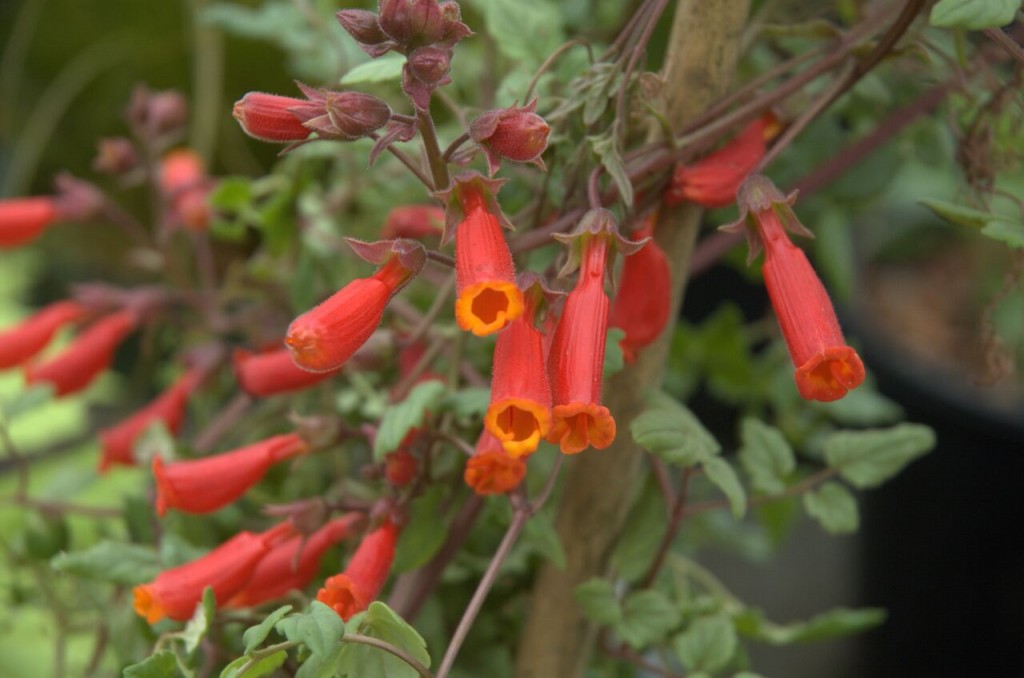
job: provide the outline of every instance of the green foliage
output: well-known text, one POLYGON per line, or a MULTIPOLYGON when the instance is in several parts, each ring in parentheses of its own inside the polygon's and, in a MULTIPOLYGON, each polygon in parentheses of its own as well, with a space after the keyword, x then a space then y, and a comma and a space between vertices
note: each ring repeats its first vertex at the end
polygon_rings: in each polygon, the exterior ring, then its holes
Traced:
POLYGON ((739 452, 739 459, 744 469, 751 479, 751 483, 754 488, 767 494, 779 494, 785 489, 788 478, 795 468, 796 462, 794 453, 788 442, 779 430, 755 419, 747 418, 742 421, 741 428, 742 447, 739 452))
POLYGON ((857 609, 837 608, 816 616, 807 621, 790 624, 779 624, 766 620, 758 610, 749 608, 735 619, 736 628, 740 634, 773 645, 785 645, 802 642, 819 641, 863 632, 871 629, 883 623, 886 617, 885 611, 877 608, 865 608, 857 609))
POLYGON ((681 662, 692 671, 716 671, 722 669, 736 652, 738 641, 732 620, 724 614, 716 614, 697 618, 692 621, 685 630, 672 639, 671 647, 681 662))
POLYGON ((86 578, 126 585, 137 585, 153 579, 162 568, 153 549, 136 545, 107 541, 102 541, 84 550, 56 555, 51 562, 52 567, 56 570, 86 578))
POLYGON ((249 654, 265 641, 269 634, 273 631, 276 624, 284 618, 292 609, 292 605, 286 605, 276 609, 267 616, 263 621, 256 625, 249 627, 243 634, 242 638, 244 645, 246 654, 249 654))
POLYGON ((910 462, 928 452, 935 445, 935 434, 929 427, 917 424, 902 424, 886 429, 863 431, 846 431, 835 433, 827 438, 824 445, 824 454, 829 465, 839 471, 843 478, 856 487, 862 489, 878 486, 896 474, 910 462))
POLYGON ((306 613, 294 613, 284 617, 274 624, 274 628, 290 641, 303 644, 315 656, 324 657, 330 655, 337 647, 345 632, 345 625, 336 612, 320 601, 313 601, 306 613))
POLYGON ((395 559, 392 568, 396 573, 406 572, 417 568, 429 561, 442 546, 447 535, 442 507, 447 497, 447 493, 443 487, 433 487, 428 490, 411 505, 410 520, 404 527, 396 547, 395 559))
POLYGON ((253 658, 246 656, 239 657, 227 665, 221 673, 219 678, 260 678, 271 675, 284 664, 288 657, 288 653, 284 650, 278 650, 260 658, 253 658))
MULTIPOLYGON (((431 662, 425 642, 418 632, 383 603, 373 602, 366 611, 355 616, 346 624, 349 632, 377 639, 403 651, 428 669, 431 662)), ((349 678, 415 678, 419 675, 416 670, 403 660, 388 652, 376 647, 356 642, 345 642, 341 650, 338 666, 339 675, 349 678)))
POLYGON ((445 385, 435 380, 428 380, 413 387, 406 398, 402 402, 389 406, 384 413, 374 443, 373 452, 375 460, 380 461, 387 454, 396 450, 411 429, 422 426, 427 412, 440 398, 446 391, 445 385))
POLYGON ((630 429, 634 439, 638 444, 668 463, 684 467, 691 466, 704 462, 720 452, 721 446, 714 437, 688 408, 665 395, 661 394, 652 398, 650 406, 632 421, 630 429))
POLYGON ((573 594, 585 616, 592 621, 599 624, 610 625, 620 622, 624 615, 611 583, 605 579, 593 578, 575 587, 573 594))
POLYGON ((539 0, 470 0, 466 2, 482 14, 487 32, 503 55, 530 70, 541 62, 543 55, 552 53, 565 39, 563 29, 563 16, 556 5, 539 0))
POLYGON ((646 589, 630 593, 622 603, 622 618, 612 625, 616 633, 634 649, 641 649, 655 643, 663 642, 670 631, 677 627, 681 620, 680 611, 665 594, 655 589, 646 589))
POLYGON ((197 605, 193 616, 186 625, 181 634, 181 638, 183 642, 185 653, 191 655, 198 647, 203 638, 207 635, 216 612, 216 601, 212 587, 207 587, 203 593, 201 603, 197 605))
POLYGON ((808 514, 819 522, 826 531, 833 534, 855 533, 859 525, 859 517, 856 499, 843 485, 833 482, 829 482, 814 490, 805 494, 803 498, 804 507, 808 514))
POLYGON ((406 60, 401 55, 390 54, 378 59, 357 65, 346 73, 338 83, 347 86, 392 81, 398 81, 401 76, 402 70, 406 60))
POLYGON ((1000 27, 1012 23, 1015 14, 1020 7, 1020 0, 940 0, 931 8, 930 22, 933 26, 974 30, 1000 27))
POLYGON ((124 678, 174 678, 178 676, 176 655, 170 651, 162 651, 154 654, 142 661, 125 668, 123 674, 124 678))

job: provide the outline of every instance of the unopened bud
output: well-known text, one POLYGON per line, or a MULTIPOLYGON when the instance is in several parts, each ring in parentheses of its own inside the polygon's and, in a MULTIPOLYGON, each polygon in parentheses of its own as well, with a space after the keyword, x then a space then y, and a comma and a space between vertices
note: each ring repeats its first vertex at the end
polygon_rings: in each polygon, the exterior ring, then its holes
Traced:
POLYGON ((439 4, 444 21, 442 38, 438 41, 441 46, 449 47, 453 46, 462 39, 473 34, 470 28, 461 21, 461 11, 458 3, 453 0, 448 0, 439 4))
POLYGON ((375 58, 381 56, 395 46, 381 27, 376 13, 367 10, 355 9, 348 9, 337 12, 336 17, 342 28, 348 32, 361 48, 371 56, 375 58))
POLYGON ((93 161, 93 168, 98 172, 113 175, 120 175, 130 172, 138 166, 138 157, 134 145, 125 137, 102 138, 98 145, 97 154, 93 161))
POLYGON ((487 156, 490 174, 499 169, 502 158, 518 162, 531 162, 544 170, 544 164, 540 157, 546 148, 550 128, 544 119, 535 113, 536 100, 521 108, 514 105, 510 108, 487 111, 473 121, 470 126, 470 135, 475 142, 481 146, 487 156))
POLYGON ((325 104, 326 112, 335 129, 335 137, 339 136, 344 139, 357 139, 368 135, 386 124, 391 119, 391 110, 384 101, 374 96, 358 92, 327 92, 325 104))
POLYGON ((233 105, 233 116, 247 134, 257 139, 270 142, 296 142, 305 140, 310 132, 293 109, 310 105, 307 101, 291 97, 257 92, 250 92, 233 105))
POLYGON ((104 194, 98 187, 91 183, 77 178, 66 171, 57 176, 55 180, 56 189, 55 205, 59 218, 75 221, 87 221, 97 218, 103 211, 106 201, 104 194))
POLYGON ((452 49, 434 46, 425 46, 415 50, 408 56, 408 63, 410 71, 415 78, 426 85, 437 86, 450 82, 449 76, 452 54, 452 49))
POLYGON ((379 21, 381 29, 396 42, 400 51, 406 53, 419 46, 432 44, 440 40, 445 32, 445 20, 437 0, 381 0, 379 4, 379 21))

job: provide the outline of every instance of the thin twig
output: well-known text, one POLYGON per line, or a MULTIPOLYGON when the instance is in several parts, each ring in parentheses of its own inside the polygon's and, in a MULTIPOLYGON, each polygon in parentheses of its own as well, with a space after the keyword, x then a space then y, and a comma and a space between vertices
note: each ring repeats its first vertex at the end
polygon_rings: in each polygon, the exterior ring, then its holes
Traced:
POLYGON ((990 28, 983 31, 986 36, 1000 46, 1009 54, 1020 63, 1024 63, 1024 49, 1018 44, 1008 35, 1001 30, 994 28, 990 28))

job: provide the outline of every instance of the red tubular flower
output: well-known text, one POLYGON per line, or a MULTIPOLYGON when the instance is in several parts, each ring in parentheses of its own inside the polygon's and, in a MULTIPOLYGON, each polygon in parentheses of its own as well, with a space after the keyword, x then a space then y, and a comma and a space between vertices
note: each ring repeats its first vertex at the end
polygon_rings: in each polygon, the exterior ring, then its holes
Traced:
POLYGON ((467 461, 464 473, 464 482, 478 494, 483 495, 504 494, 516 488, 524 479, 526 472, 526 459, 523 455, 515 457, 506 452, 499 440, 485 428, 478 439, 474 454, 467 461))
POLYGON ((66 324, 79 320, 87 313, 86 309, 76 302, 69 300, 62 300, 48 305, 23 321, 0 334, 0 369, 6 369, 21 364, 36 355, 49 343, 56 332, 66 324))
POLYGON ((14 248, 29 243, 41 234, 46 227, 58 218, 58 211, 54 198, 46 196, 0 200, 0 249, 14 248))
POLYGON ((285 523, 261 534, 241 532, 200 558, 185 564, 161 572, 152 582, 134 587, 134 611, 152 624, 166 617, 179 621, 186 621, 192 617, 206 587, 212 587, 217 601, 227 601, 245 586, 259 562, 277 542, 294 532, 290 524, 285 523))
POLYGON ((137 327, 138 319, 134 312, 122 310, 103 317, 81 332, 63 352, 45 363, 30 365, 25 369, 26 383, 48 382, 53 384, 59 397, 84 389, 104 370, 111 364, 116 347, 137 327))
POLYGON ((233 368, 237 381, 245 392, 254 397, 264 397, 297 391, 310 387, 333 376, 337 371, 311 372, 296 365, 289 350, 285 347, 267 352, 255 354, 241 349, 235 351, 233 357, 233 368))
POLYGON ((435 205, 417 204, 396 207, 389 211, 380 236, 385 239, 402 238, 410 238, 418 240, 433 236, 438 236, 442 234, 445 221, 445 214, 443 209, 435 205))
POLYGON ((478 336, 490 335, 503 329, 523 312, 523 296, 516 284, 513 261, 499 222, 500 211, 489 192, 500 183, 488 181, 477 175, 455 180, 455 187, 445 194, 450 200, 448 220, 462 216, 456 230, 456 285, 457 297, 455 311, 458 326, 478 336))
POLYGON ((233 115, 246 134, 262 141, 283 143, 305 141, 311 132, 291 109, 310 105, 308 101, 296 98, 259 92, 249 92, 233 105, 233 115))
POLYGON ((507 330, 499 335, 494 352, 490 403, 484 419, 485 428, 498 439, 509 456, 518 457, 534 452, 542 439, 548 435, 552 426, 551 393, 546 371, 543 338, 533 323, 536 313, 545 296, 538 280, 525 291, 525 312, 511 322, 507 330))
MULTIPOLYGON (((625 258, 616 294, 611 306, 608 325, 624 330, 625 336, 619 341, 625 362, 630 363, 635 362, 637 351, 653 342, 661 333, 668 321, 671 289, 670 270, 666 255, 654 241, 650 240, 635 253, 625 258)), ((652 214, 634 237, 640 239, 652 236, 656 214, 652 214)))
POLYGON ((796 371, 795 382, 802 398, 826 402, 839 399, 861 384, 865 376, 864 366, 856 351, 846 344, 829 296, 803 251, 792 244, 786 231, 814 237, 798 220, 791 207, 797 195, 784 196, 767 177, 752 175, 741 187, 739 197, 741 220, 729 228, 746 228, 751 247, 751 259, 762 245, 766 253, 762 270, 763 278, 796 371))
POLYGON ((203 372, 196 367, 184 373, 175 383, 154 400, 115 426, 101 430, 99 434, 102 452, 98 470, 103 474, 113 465, 136 465, 133 449, 136 439, 154 422, 161 421, 172 434, 176 434, 180 428, 184 418, 187 403, 190 396, 202 379, 203 372))
POLYGON ((254 606, 283 597, 290 591, 305 588, 317 574, 322 556, 331 547, 350 537, 354 529, 364 519, 360 513, 349 513, 328 522, 307 538, 299 533, 276 545, 260 560, 244 588, 224 604, 224 608, 237 608, 254 606))
POLYGON ((364 537, 343 573, 329 577, 317 594, 317 599, 335 610, 345 622, 355 614, 367 608, 372 601, 376 599, 387 580, 394 557, 399 527, 388 520, 378 528, 364 537))
POLYGON ((156 511, 162 517, 170 507, 187 513, 200 514, 216 511, 239 498, 251 487, 261 480, 271 466, 308 451, 308 445, 298 434, 292 433, 277 436, 228 452, 203 458, 166 463, 159 457, 153 458, 152 467, 157 485, 156 511))
POLYGON ((210 188, 202 159, 196 152, 189 149, 178 149, 168 153, 161 161, 160 176, 160 187, 168 202, 172 219, 191 230, 204 230, 209 223, 211 212, 207 199, 210 188))
POLYGON ((600 404, 608 316, 610 302, 603 288, 610 243, 616 232, 614 217, 605 209, 590 211, 583 219, 574 237, 582 249, 579 274, 575 288, 568 295, 552 344, 548 364, 554 406, 553 411, 554 423, 547 441, 559 444, 562 453, 575 454, 591 446, 602 450, 610 445, 616 434, 615 421, 607 408, 600 404))
POLYGON ((708 208, 724 207, 734 202, 740 185, 766 154, 766 141, 774 136, 778 129, 778 122, 775 116, 769 113, 751 122, 735 137, 720 149, 689 165, 677 164, 671 183, 664 195, 664 202, 670 206, 685 202, 692 202, 708 208))
POLYGON ((319 305, 295 319, 289 327, 285 341, 296 364, 303 369, 315 372, 331 371, 342 367, 367 340, 380 324, 385 307, 392 296, 406 284, 421 270, 426 258, 422 245, 408 240, 385 241, 369 244, 350 240, 349 244, 362 256, 377 260, 382 265, 371 277, 354 280, 319 305))

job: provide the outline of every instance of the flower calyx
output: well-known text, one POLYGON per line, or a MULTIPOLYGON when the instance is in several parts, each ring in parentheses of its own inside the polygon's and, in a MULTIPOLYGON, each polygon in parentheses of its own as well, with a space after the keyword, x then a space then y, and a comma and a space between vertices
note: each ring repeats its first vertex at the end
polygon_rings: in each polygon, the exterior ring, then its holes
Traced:
POLYGON ((531 163, 543 170, 547 170, 540 155, 546 150, 550 127, 542 117, 536 114, 537 99, 520 108, 516 103, 509 108, 486 111, 471 122, 469 132, 471 137, 483 150, 487 158, 489 172, 492 176, 500 167, 501 159, 531 163))

